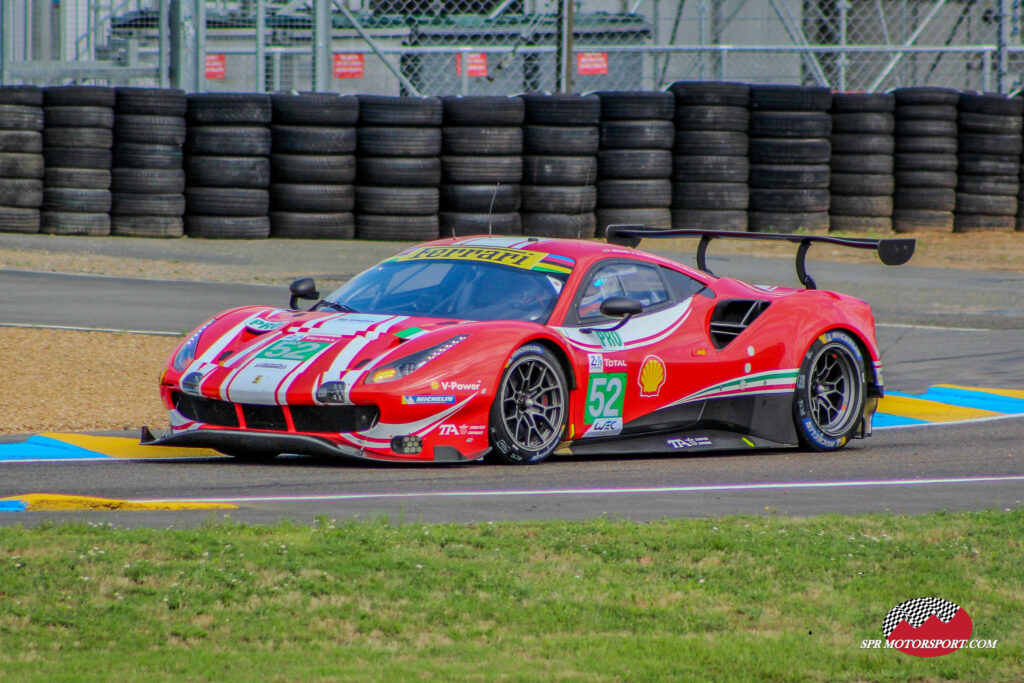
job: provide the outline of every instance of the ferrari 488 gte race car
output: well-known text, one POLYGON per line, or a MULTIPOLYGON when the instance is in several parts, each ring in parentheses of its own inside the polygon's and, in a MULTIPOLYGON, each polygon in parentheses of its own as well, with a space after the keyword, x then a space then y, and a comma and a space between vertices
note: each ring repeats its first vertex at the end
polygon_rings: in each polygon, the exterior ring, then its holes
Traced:
POLYGON ((322 300, 309 277, 293 282, 290 308, 244 307, 223 312, 198 327, 174 350, 160 381, 161 398, 170 412, 170 432, 157 436, 144 427, 142 443, 212 448, 233 456, 261 459, 289 453, 414 462, 458 462, 487 457, 508 464, 538 463, 554 453, 638 453, 744 450, 796 446, 817 450, 839 449, 850 439, 867 436, 883 382, 872 313, 866 301, 816 288, 803 266, 807 250, 815 241, 876 250, 884 263, 895 266, 911 258, 915 241, 682 230, 651 231, 629 226, 611 226, 607 242, 494 236, 445 239, 409 248, 367 270, 322 300), (804 289, 753 285, 709 273, 704 257, 709 241, 721 237, 799 242, 796 265, 804 289), (635 249, 642 237, 700 237, 696 269, 635 249), (310 310, 299 310, 298 299, 317 300, 310 310))

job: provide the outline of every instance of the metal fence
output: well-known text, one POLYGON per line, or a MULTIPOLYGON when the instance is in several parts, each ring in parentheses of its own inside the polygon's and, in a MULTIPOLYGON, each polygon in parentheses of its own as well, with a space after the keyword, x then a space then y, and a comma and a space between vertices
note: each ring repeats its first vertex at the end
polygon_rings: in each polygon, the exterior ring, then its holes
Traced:
POLYGON ((680 79, 819 84, 846 91, 879 91, 912 84, 1007 92, 1019 89, 1024 61, 1018 0, 197 0, 1 0, 0 5, 0 79, 4 83, 96 83, 177 86, 193 91, 246 91, 315 90, 347 93, 502 94, 529 91, 620 89, 657 89, 680 79))

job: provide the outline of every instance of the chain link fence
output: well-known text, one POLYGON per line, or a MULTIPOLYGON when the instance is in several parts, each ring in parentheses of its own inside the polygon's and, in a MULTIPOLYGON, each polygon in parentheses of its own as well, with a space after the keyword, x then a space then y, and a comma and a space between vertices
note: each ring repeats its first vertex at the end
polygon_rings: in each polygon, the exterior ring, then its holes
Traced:
POLYGON ((1021 41, 1019 0, 408 0, 10 0, 0 2, 0 78, 5 83, 57 83, 80 82, 141 85, 177 85, 193 91, 322 91, 387 94, 504 94, 532 91, 622 89, 660 89, 675 81, 709 79, 772 83, 818 84, 845 91, 882 91, 911 84, 1009 92, 1020 88, 1024 57, 1021 41))

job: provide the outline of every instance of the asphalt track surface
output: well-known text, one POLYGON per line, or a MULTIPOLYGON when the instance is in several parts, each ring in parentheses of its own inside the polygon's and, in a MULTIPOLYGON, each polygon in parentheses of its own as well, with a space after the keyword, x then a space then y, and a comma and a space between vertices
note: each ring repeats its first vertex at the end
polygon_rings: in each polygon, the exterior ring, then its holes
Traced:
MULTIPOLYGON (((468 522, 513 519, 583 519, 604 515, 635 519, 744 513, 812 514, 881 511, 916 513, 945 509, 1017 508, 1024 499, 1024 416, 982 422, 887 429, 836 454, 783 451, 745 455, 555 458, 537 467, 501 467, 485 463, 439 467, 381 466, 292 457, 256 465, 225 459, 164 461, 0 462, 0 497, 42 491, 127 499, 218 500, 240 506, 228 514, 235 521, 267 523, 283 519, 307 521, 317 517, 468 522)), ((821 287, 856 294, 875 307, 888 390, 917 393, 939 383, 1011 389, 1024 388, 1024 308, 1019 304, 1024 274, 817 262, 808 266, 821 287)), ((221 309, 246 303, 285 304, 288 293, 281 287, 152 281, 0 270, 0 323, 139 330, 180 334, 221 309)), ((170 526, 194 524, 224 514, 198 511, 129 512, 0 512, 0 523, 32 524, 55 517, 110 521, 122 525, 170 526)), ((754 282, 792 284, 792 260, 711 256, 709 264, 716 274, 737 276, 754 282)))

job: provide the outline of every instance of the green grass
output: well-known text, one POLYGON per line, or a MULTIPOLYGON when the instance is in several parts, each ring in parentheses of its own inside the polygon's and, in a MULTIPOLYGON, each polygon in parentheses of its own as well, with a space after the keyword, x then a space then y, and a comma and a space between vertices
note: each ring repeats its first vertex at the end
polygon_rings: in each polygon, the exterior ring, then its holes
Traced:
POLYGON ((547 522, 445 525, 377 521, 260 527, 217 522, 190 530, 125 529, 77 524, 0 528, 0 680, 366 680, 409 679, 815 681, 1017 681, 1024 678, 1024 511, 919 516, 734 517, 712 520, 547 522), (860 650, 861 639, 881 639, 881 621, 890 608, 910 598, 938 596, 964 606, 975 622, 973 638, 999 640, 995 650, 964 650, 924 660, 892 650, 860 650))

